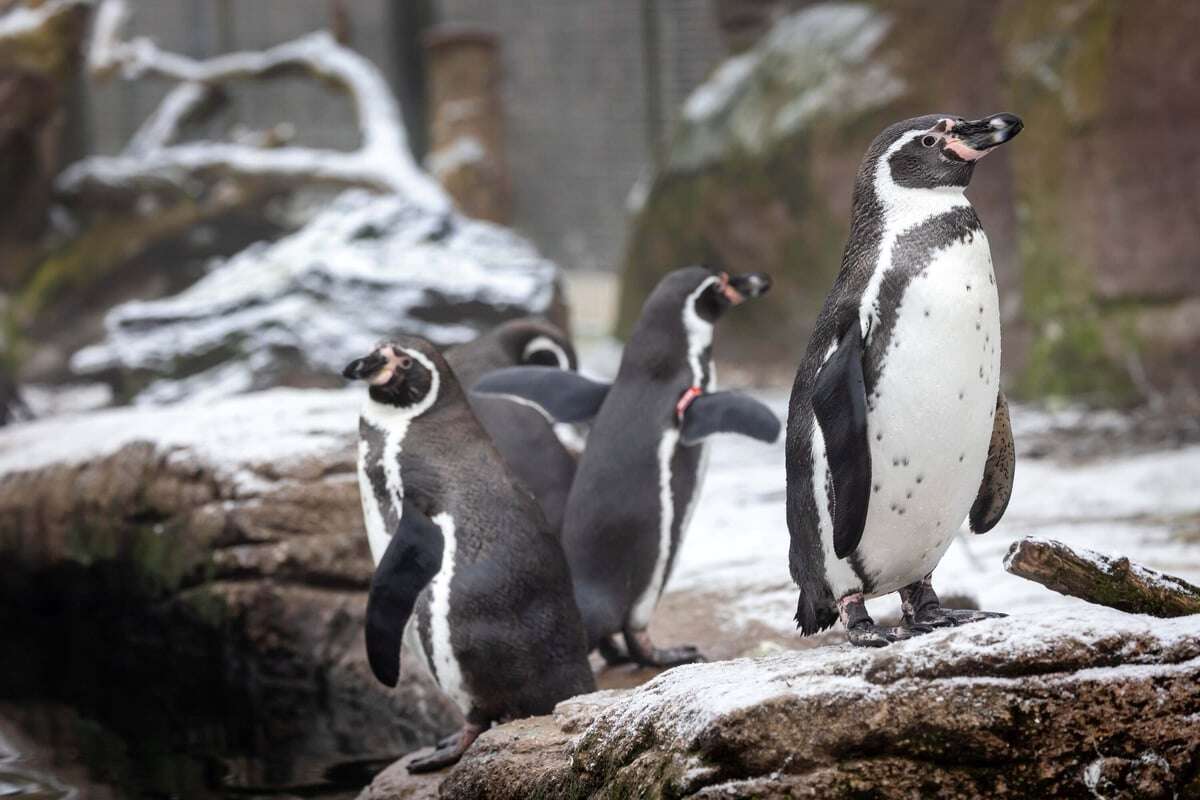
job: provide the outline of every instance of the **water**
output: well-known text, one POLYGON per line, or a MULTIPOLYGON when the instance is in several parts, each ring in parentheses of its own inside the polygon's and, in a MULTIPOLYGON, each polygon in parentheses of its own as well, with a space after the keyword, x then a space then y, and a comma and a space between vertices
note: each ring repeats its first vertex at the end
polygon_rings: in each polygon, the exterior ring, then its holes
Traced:
POLYGON ((257 666, 231 657, 229 630, 202 626, 168 602, 157 602, 134 590, 128 575, 96 569, 24 574, 0 564, 0 798, 106 800, 214 800, 218 798, 350 798, 402 752, 372 752, 372 730, 345 732, 347 726, 330 723, 338 708, 322 686, 301 680, 255 680, 257 666))
POLYGON ((0 797, 26 800, 115 800, 129 798, 199 800, 266 798, 323 798, 327 800, 351 800, 389 760, 345 761, 293 754, 256 752, 238 733, 214 721, 191 721, 190 727, 177 721, 146 719, 142 732, 118 731, 84 715, 70 706, 45 700, 0 704, 0 797))

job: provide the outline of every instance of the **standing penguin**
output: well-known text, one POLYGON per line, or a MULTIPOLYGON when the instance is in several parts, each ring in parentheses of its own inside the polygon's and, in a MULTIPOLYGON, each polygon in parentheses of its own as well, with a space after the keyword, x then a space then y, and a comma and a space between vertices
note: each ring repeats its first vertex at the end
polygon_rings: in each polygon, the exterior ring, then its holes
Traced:
POLYGON ((649 621, 673 568, 701 484, 705 436, 720 432, 736 432, 769 442, 778 438, 780 423, 771 411, 750 397, 728 392, 716 393, 711 348, 714 325, 728 308, 767 292, 771 281, 763 274, 732 277, 701 267, 690 267, 667 274, 648 299, 625 347, 618 374, 611 387, 568 372, 527 367, 493 372, 476 384, 476 391, 517 395, 540 405, 561 422, 594 419, 566 506, 562 538, 591 648, 598 647, 610 663, 629 659, 646 666, 670 666, 702 659, 695 647, 657 649, 646 634, 649 621), (622 632, 629 656, 622 654, 613 637, 622 632))
POLYGON ((964 193, 977 160, 1021 131, 1022 120, 1008 113, 971 121, 941 114, 915 118, 890 126, 874 140, 863 161, 855 183, 851 229, 839 274, 823 307, 793 387, 787 428, 787 517, 791 536, 790 567, 800 591, 796 620, 804 634, 815 633, 842 619, 852 644, 878 646, 931 629, 1000 615, 943 608, 929 579, 965 516, 976 534, 990 530, 1002 517, 1011 493, 1015 457, 1006 401, 999 387, 1001 347, 998 300, 989 246, 980 222, 964 193), (866 612, 864 598, 900 593, 904 611, 902 627, 878 627, 866 612))
POLYGON ((347 365, 343 376, 371 384, 360 418, 359 481, 368 538, 376 567, 370 590, 366 622, 368 660, 377 679, 392 687, 398 682, 401 639, 421 655, 439 686, 463 712, 467 722, 458 735, 442 742, 434 753, 411 763, 410 772, 430 771, 456 762, 482 730, 495 721, 548 713, 559 700, 595 689, 583 627, 574 603, 567 564, 557 537, 549 531, 534 498, 513 484, 500 456, 470 410, 465 395, 443 357, 425 340, 404 336, 347 365))
POLYGON ((550 530, 556 534, 561 530, 567 497, 575 474, 578 452, 582 450, 582 439, 572 425, 556 425, 539 409, 517 399, 474 392, 470 389, 482 375, 490 371, 515 365, 544 366, 573 371, 578 365, 576 351, 566 334, 550 323, 536 318, 523 318, 503 323, 470 342, 452 347, 445 351, 445 357, 467 394, 473 412, 498 449, 514 478, 533 493, 544 513, 550 530))

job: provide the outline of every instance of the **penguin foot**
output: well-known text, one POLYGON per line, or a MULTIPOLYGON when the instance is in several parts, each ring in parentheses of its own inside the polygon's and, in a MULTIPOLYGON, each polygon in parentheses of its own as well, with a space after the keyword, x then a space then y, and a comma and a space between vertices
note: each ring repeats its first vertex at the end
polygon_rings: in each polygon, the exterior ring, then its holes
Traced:
POLYGON ((452 765, 458 762, 466 751, 482 731, 483 727, 467 723, 459 732, 440 741, 434 751, 428 755, 414 759, 408 764, 407 769, 410 774, 419 774, 435 771, 452 765))
POLYGON ((840 618, 846 628, 849 644, 862 647, 882 647, 894 642, 912 638, 922 634, 931 632, 934 628, 918 623, 907 624, 902 626, 884 626, 876 624, 866 610, 864 597, 860 592, 842 598, 838 603, 840 618))
POLYGON ((1004 613, 983 611, 971 609, 955 609, 943 607, 931 584, 931 575, 900 589, 903 609, 903 625, 908 626, 925 626, 929 628, 951 627, 989 619, 1005 617, 1004 613))
MULTIPOLYGON (((961 625, 968 624, 988 619, 1003 618, 1009 615, 999 612, 993 612, 970 609, 962 609, 940 608, 939 610, 943 618, 950 620, 949 624, 956 625, 961 625)), ((927 622, 924 624, 932 624, 927 622)))
POLYGON ((608 666, 617 666, 630 663, 634 660, 626 649, 619 644, 615 636, 610 635, 601 638, 597 645, 597 649, 605 661, 608 666))
POLYGON ((917 625, 911 626, 885 626, 876 624, 869 618, 866 620, 846 629, 849 643, 855 646, 864 647, 883 647, 895 642, 911 638, 932 631, 932 628, 917 625))
POLYGON ((631 660, 641 666, 663 668, 668 668, 684 664, 705 662, 707 660, 695 646, 687 645, 668 648, 660 648, 655 646, 645 631, 631 633, 627 631, 624 636, 631 660))

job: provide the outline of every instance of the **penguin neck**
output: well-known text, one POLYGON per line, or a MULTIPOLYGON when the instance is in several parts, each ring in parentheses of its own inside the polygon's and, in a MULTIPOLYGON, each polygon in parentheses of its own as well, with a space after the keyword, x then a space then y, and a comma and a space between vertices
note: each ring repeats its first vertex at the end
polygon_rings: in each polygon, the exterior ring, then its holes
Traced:
POLYGON ((711 352, 714 323, 704 319, 697 313, 695 305, 700 294, 707 289, 711 281, 706 281, 686 297, 682 311, 688 368, 691 376, 691 385, 705 391, 712 391, 715 386, 715 371, 711 362, 711 352))
POLYGON ((893 155, 912 139, 921 134, 918 130, 901 135, 870 165, 864 165, 856 181, 851 230, 851 241, 882 226, 881 242, 885 244, 907 229, 928 219, 958 208, 971 205, 965 194, 965 186, 951 185, 932 187, 907 187, 901 185, 893 178, 891 160, 893 155))

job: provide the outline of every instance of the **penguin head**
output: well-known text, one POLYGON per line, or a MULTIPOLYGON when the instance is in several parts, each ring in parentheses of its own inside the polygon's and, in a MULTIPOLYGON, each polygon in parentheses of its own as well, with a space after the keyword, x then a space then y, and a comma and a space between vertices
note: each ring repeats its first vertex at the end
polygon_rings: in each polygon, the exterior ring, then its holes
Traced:
POLYGON ((369 354, 351 361, 343 370, 343 378, 368 382, 371 399, 385 405, 419 414, 431 407, 437 400, 444 384, 445 362, 430 342, 416 337, 402 337, 395 340, 381 343, 369 354))
POLYGON ((856 193, 867 185, 874 187, 878 196, 880 183, 911 189, 965 188, 971 180, 975 163, 994 148, 1016 136, 1024 128, 1021 119, 1013 114, 1000 113, 976 120, 968 120, 952 115, 937 114, 914 118, 897 123, 884 130, 872 143, 860 169, 856 193))
POLYGON ((578 368, 577 355, 572 344, 557 326, 538 319, 520 319, 505 323, 497 328, 496 332, 504 348, 511 358, 513 364, 532 366, 545 366, 574 371, 578 368))
POLYGON ((685 315, 692 314, 707 323, 715 323, 727 310, 748 300, 764 295, 771 288, 771 278, 765 273, 749 273, 734 275, 704 266, 692 266, 673 271, 663 278, 647 301, 643 311, 643 318, 653 314, 660 308, 682 309, 685 315))

